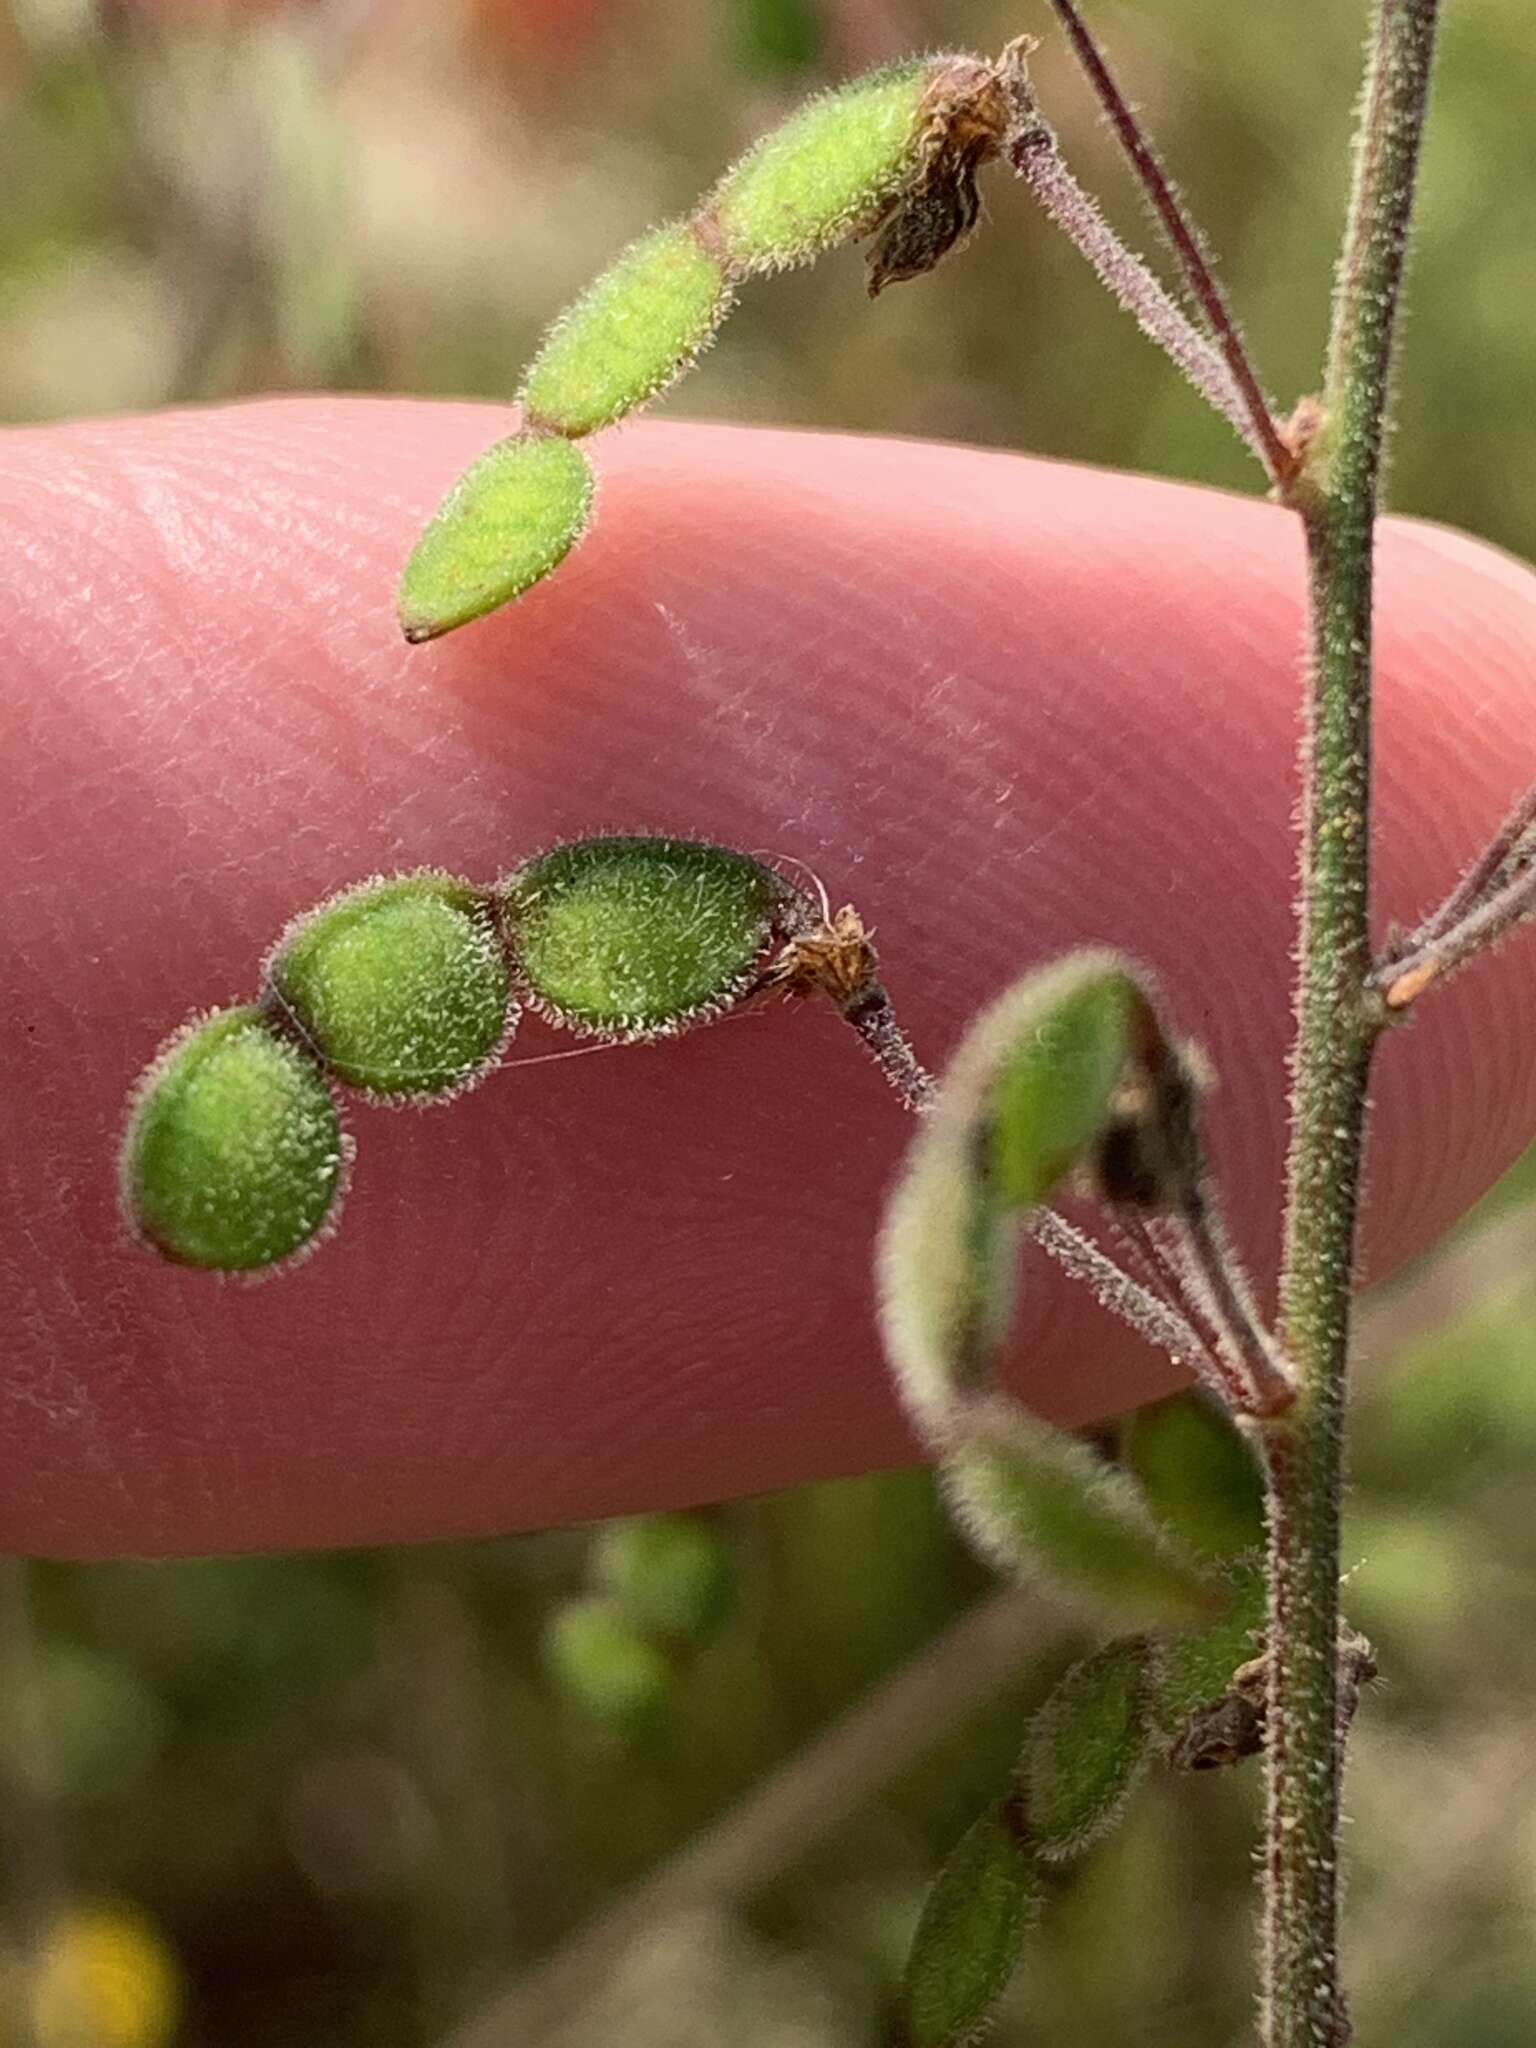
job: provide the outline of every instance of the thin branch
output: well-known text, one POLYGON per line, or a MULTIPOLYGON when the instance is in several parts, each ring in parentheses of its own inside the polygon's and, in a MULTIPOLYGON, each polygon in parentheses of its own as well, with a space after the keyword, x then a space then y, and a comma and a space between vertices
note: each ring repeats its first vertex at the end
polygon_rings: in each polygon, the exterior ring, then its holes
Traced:
POLYGON ((1493 949, 1520 924, 1536 915, 1536 864, 1519 872, 1462 919, 1427 942, 1382 965, 1372 976, 1372 986, 1381 990, 1388 1010, 1401 1011, 1411 1005, 1431 984, 1439 984, 1480 955, 1493 949))
POLYGON ((1030 1235, 1068 1275, 1086 1286, 1101 1306, 1134 1329, 1139 1335, 1205 1378, 1218 1364, 1199 1331, 1183 1312, 1141 1284, 1087 1236, 1054 1210, 1046 1208, 1029 1212, 1025 1223, 1030 1235))
POLYGON ((1337 273, 1325 382, 1328 403, 1336 398, 1347 359, 1354 344, 1356 322, 1365 288, 1369 230, 1378 206, 1378 183, 1388 122, 1386 89, 1388 41, 1396 0, 1378 0, 1370 39, 1365 76, 1358 104, 1353 161, 1353 181, 1344 242, 1337 273))
POLYGON ((1261 387, 1234 318, 1202 248, 1200 238, 1133 111, 1115 81, 1102 52, 1073 0, 1050 0, 1054 10, 1128 160, 1157 221, 1179 263, 1193 299, 1199 307, 1223 359, 1245 414, 1245 437, 1259 455, 1273 483, 1282 488, 1297 474, 1298 458, 1286 442, 1261 387))
POLYGON ((1531 891, 1528 902, 1536 907, 1536 789, 1534 785, 1512 809, 1486 848, 1438 908, 1384 951, 1372 979, 1391 1009, 1404 1008, 1426 987, 1478 952, 1497 943, 1528 912, 1520 908, 1523 887, 1531 891))
POLYGON ((1190 1275, 1199 1291, 1222 1352, 1236 1376, 1237 1396, 1233 1404, 1241 1415, 1268 1418, 1282 1414, 1295 1403, 1297 1379, 1259 1311, 1251 1285, 1211 1196, 1203 1190, 1177 1220, 1190 1275))
POLYGON ((863 1042, 905 1108, 919 1115, 931 1106, 936 1087, 933 1077, 922 1067, 897 1019, 887 991, 879 981, 868 981, 855 998, 840 1005, 841 1014, 863 1042))
POLYGON ((1436 937, 1456 923, 1494 889, 1516 872, 1536 863, 1536 785, 1532 786, 1512 809, 1482 854, 1438 909, 1417 926, 1400 952, 1436 937))
POLYGON ((1011 144, 1010 159, 1050 219, 1067 234, 1110 292, 1217 412, 1227 419, 1268 472, 1273 470, 1264 440, 1256 433, 1246 401, 1215 345, 1193 325, 1145 263, 1125 247, 1066 165, 1053 132, 1042 120, 1031 125, 1011 144))

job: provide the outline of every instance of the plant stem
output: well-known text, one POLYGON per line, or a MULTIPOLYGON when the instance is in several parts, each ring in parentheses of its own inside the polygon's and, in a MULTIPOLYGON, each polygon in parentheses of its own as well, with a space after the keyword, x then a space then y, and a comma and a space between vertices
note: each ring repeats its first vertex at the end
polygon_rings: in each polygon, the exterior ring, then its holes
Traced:
POLYGON ((1214 409, 1224 416, 1268 471, 1273 474, 1265 440, 1255 427, 1246 398, 1235 382, 1227 362, 1210 339, 1191 322, 1142 260, 1126 248, 1064 162, 1053 130, 1039 118, 1011 144, 1010 159, 1050 219, 1066 233, 1108 289, 1214 409))
POLYGON ((1269 1509, 1267 1812, 1263 1962, 1264 2048, 1341 2048, 1350 2034, 1337 1974, 1337 1875, 1341 1745, 1338 1711, 1338 1591, 1345 1387, 1366 1085, 1376 1028, 1367 1001, 1373 531, 1379 494, 1394 338, 1439 0, 1378 0, 1371 78, 1364 103, 1345 256, 1335 308, 1323 431, 1314 451, 1313 490, 1302 497, 1310 568, 1311 654, 1306 740, 1300 958, 1280 1337, 1303 1382, 1296 1408, 1264 1429, 1269 1509))
POLYGON ((1280 432, 1252 366, 1234 318, 1201 247, 1200 240, 1132 108, 1125 99, 1074 0, 1051 0, 1052 6, 1128 160, 1161 229, 1182 269, 1189 289, 1226 364, 1248 424, 1247 436, 1276 486, 1285 486, 1294 475, 1298 462, 1280 432))

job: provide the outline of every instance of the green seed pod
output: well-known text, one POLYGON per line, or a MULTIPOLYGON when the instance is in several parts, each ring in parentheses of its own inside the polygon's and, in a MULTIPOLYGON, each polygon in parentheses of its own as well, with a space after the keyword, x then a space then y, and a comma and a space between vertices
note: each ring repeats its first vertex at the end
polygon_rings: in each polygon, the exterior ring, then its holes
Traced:
POLYGON ((1017 1967, 1024 1943, 1045 1899, 1043 1877, 1018 1829, 1011 1804, 986 1811, 958 1842, 939 1871, 922 1909, 907 1967, 904 1994, 909 2048, 963 2048, 978 2040, 1017 1967))
POLYGON ((607 1523, 594 1539, 589 1569, 596 1584, 617 1600, 644 1628, 692 1643, 702 1642, 715 1632, 731 1606, 736 1589, 732 1551, 712 1522, 699 1515, 661 1513, 607 1523))
POLYGON ((340 1190, 347 1149, 329 1088, 312 1059, 277 1033, 263 1011, 248 1005, 214 1014, 186 1028, 164 1047, 141 1082, 121 1156, 121 1184, 124 1210, 133 1228, 167 1256, 181 1263, 222 1271, 251 1271, 281 1262, 313 1240, 331 1214, 340 1190))
POLYGON ((437 871, 372 881, 348 889, 297 921, 279 942, 266 968, 271 987, 317 1053, 338 1078, 378 1096, 407 1100, 443 1099, 484 1076, 507 1040, 512 1015, 508 966, 495 929, 493 904, 469 883, 437 871))
POLYGON ((1029 974, 979 1015, 967 1032, 912 1143, 900 1181, 887 1207, 877 1258, 883 1336, 902 1391, 919 1425, 932 1427, 953 1394, 988 1386, 1011 1313, 1017 1230, 1010 1217, 1041 1202, 1093 1142, 1131 1050, 1133 1021, 1145 1002, 1129 963, 1107 950, 1084 950, 1029 974))
POLYGON ((1080 1599, 1126 1626, 1186 1628, 1210 1621, 1224 1610, 1228 1596, 1221 1582, 1179 1551, 1154 1521, 1134 1483, 1084 1441, 1039 1420, 1010 1401, 996 1398, 951 1411, 948 1451, 940 1471, 957 1518, 980 1550, 1009 1572, 1049 1579, 1061 1592, 1080 1599))
POLYGON ((396 606, 406 640, 420 643, 477 618, 524 593, 556 567, 586 530, 593 501, 593 474, 584 453, 559 436, 519 434, 495 444, 463 474, 419 538, 402 575, 396 606))
POLYGON ((516 967, 532 1005, 552 1021, 592 1034, 633 1042, 658 1037, 726 1007, 747 988, 770 934, 774 911, 787 898, 786 884, 769 869, 745 854, 700 842, 628 836, 577 841, 530 860, 505 883, 505 911, 516 967))
POLYGON ((520 396, 528 426, 576 438, 614 422, 654 397, 688 368, 711 339, 731 304, 731 288, 722 259, 706 247, 691 222, 658 228, 631 247, 551 327, 525 377, 520 396))
POLYGON ((569 1603, 554 1613, 544 1634, 545 1667, 566 1699, 609 1729, 623 1735, 638 1733, 662 1711, 673 1688, 673 1671, 664 1651, 652 1644, 619 1602, 600 1596, 589 1596, 569 1603))
POLYGON ((1061 1679, 1032 1721, 1020 1767, 1030 1834, 1038 1854, 1047 1862, 1069 1862, 1087 1851, 1118 1822, 1149 1753, 1149 1645, 1142 1639, 1114 1643, 1071 1668, 1061 1679))
POLYGON ((706 205, 732 263, 747 272, 773 270, 804 262, 871 229, 890 208, 917 166, 921 126, 920 111, 942 59, 911 60, 876 72, 812 99, 756 144, 720 182, 706 205))
POLYGON ((1127 1419, 1121 1443, 1125 1462, 1139 1482, 1156 1517, 1193 1552, 1214 1558, 1229 1557, 1260 1545, 1263 1533, 1263 1489, 1259 1468, 1248 1440, 1235 1428, 1227 1413, 1202 1394, 1188 1393, 1146 1406, 1127 1419))

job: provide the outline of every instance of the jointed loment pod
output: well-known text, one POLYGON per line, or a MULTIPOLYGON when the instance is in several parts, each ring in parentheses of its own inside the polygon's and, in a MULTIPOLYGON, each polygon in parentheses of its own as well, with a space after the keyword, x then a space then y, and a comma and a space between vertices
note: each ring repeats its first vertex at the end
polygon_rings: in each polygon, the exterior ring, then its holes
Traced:
POLYGON ((728 170, 690 218, 658 227, 635 242, 551 325, 520 385, 521 429, 488 450, 461 476, 419 538, 402 575, 396 604, 403 633, 413 643, 437 637, 520 596, 553 570, 583 536, 591 516, 594 480, 586 456, 570 444, 626 417, 677 381, 711 342, 744 280, 811 262, 827 250, 881 231, 870 258, 870 292, 925 272, 966 239, 979 218, 976 170, 1007 151, 1034 115, 1021 39, 995 61, 950 53, 893 64, 809 101, 728 170))

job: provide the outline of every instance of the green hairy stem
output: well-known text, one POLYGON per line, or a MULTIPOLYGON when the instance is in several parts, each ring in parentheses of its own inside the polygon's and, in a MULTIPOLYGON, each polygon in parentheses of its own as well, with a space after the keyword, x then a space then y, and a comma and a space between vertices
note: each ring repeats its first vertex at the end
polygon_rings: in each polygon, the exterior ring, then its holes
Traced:
POLYGON ((1356 160, 1356 181, 1336 306, 1322 428, 1300 498, 1310 561, 1311 651, 1305 769, 1302 920, 1281 1333, 1303 1384, 1296 1407, 1266 1429, 1270 1535, 1269 1679, 1263 1973, 1264 2048, 1336 2048, 1349 2037, 1337 1970, 1338 1834, 1342 1749, 1338 1694, 1338 1593, 1344 1414, 1355 1235, 1368 1070, 1378 1022, 1367 999, 1373 538, 1389 402, 1392 351, 1436 26, 1437 0, 1381 0, 1356 160))

